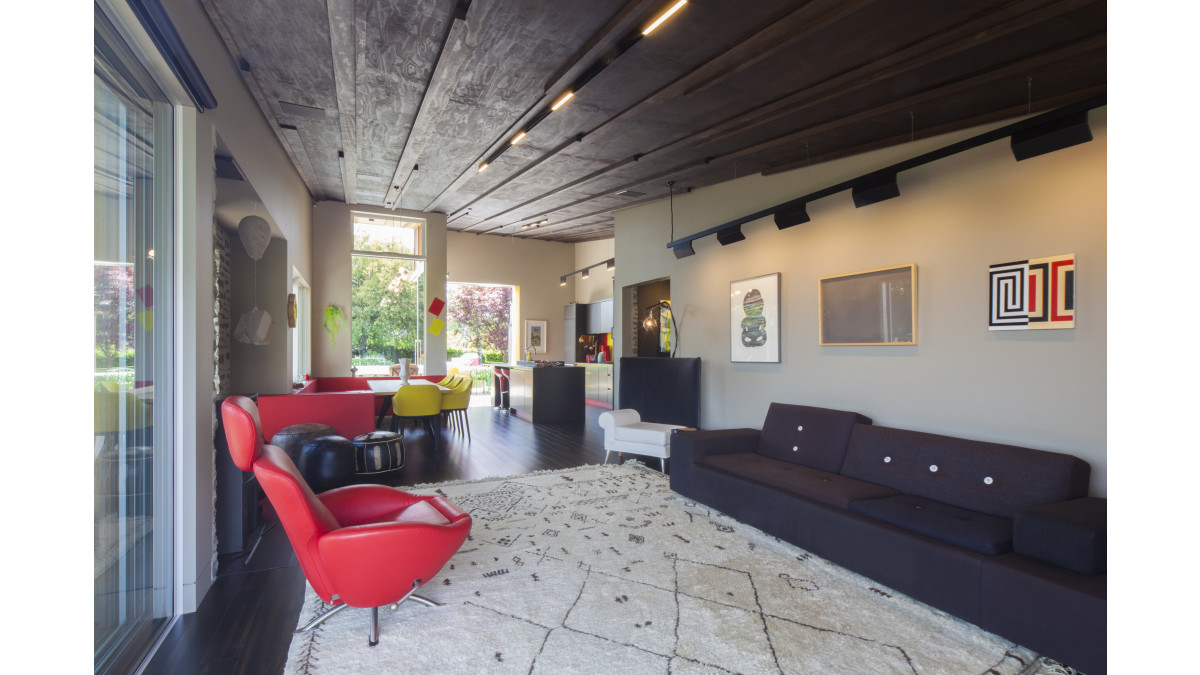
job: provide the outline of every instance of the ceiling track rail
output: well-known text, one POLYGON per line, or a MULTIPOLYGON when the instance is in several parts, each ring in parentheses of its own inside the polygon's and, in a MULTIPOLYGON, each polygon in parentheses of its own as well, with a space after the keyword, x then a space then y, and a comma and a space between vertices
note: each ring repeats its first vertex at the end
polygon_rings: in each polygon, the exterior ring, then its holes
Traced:
MULTIPOLYGON (((1100 94, 1043 114, 1028 118, 978 135, 836 184, 777 205, 669 242, 665 246, 676 251, 678 257, 681 250, 690 249, 694 241, 709 236, 738 230, 743 224, 781 213, 794 214, 802 212, 808 203, 848 190, 856 191, 874 189, 881 185, 894 182, 899 173, 987 144, 1042 127, 1050 126, 1071 116, 1083 113, 1107 105, 1107 94, 1100 94)), ((779 225, 781 229, 790 225, 779 225)))

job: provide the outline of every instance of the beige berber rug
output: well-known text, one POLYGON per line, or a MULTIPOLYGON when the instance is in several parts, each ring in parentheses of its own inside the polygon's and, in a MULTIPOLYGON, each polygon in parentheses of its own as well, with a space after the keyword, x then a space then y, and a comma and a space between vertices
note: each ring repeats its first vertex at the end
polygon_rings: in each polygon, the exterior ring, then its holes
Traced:
MULTIPOLYGON (((349 609, 291 642, 286 673, 868 673, 1039 674, 1072 672, 1034 653, 675 494, 663 474, 632 462, 471 482, 422 486, 412 491, 442 494, 473 515, 473 532, 463 548, 420 593, 445 604, 435 609, 408 602, 397 611, 380 610, 380 644, 368 648, 369 610, 349 609)), ((298 625, 306 623, 324 607, 309 587, 298 625)))

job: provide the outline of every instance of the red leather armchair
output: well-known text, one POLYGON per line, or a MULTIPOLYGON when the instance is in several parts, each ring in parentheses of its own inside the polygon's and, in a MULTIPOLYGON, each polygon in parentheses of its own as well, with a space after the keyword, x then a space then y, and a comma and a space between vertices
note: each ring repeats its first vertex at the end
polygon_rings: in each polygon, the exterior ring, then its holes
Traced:
POLYGON ((416 589, 432 578, 460 548, 471 529, 471 516, 440 496, 420 496, 382 485, 352 485, 314 494, 288 456, 278 447, 264 444, 257 406, 247 397, 233 396, 222 403, 222 417, 230 452, 237 467, 254 473, 279 517, 307 579, 317 594, 334 607, 297 632, 308 631, 347 606, 372 609, 371 647, 378 643, 378 608, 412 599, 431 606, 438 603, 415 595, 416 589))

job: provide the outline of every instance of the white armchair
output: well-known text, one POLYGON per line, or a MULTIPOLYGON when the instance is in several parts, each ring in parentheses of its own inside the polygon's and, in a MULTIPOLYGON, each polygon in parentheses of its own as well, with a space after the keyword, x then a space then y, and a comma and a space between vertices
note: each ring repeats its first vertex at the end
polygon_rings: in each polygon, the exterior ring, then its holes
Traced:
POLYGON ((661 470, 665 473, 665 460, 669 457, 671 432, 678 429, 690 429, 680 425, 642 422, 639 413, 631 408, 602 412, 598 421, 604 432, 605 465, 611 452, 628 453, 659 458, 661 470))

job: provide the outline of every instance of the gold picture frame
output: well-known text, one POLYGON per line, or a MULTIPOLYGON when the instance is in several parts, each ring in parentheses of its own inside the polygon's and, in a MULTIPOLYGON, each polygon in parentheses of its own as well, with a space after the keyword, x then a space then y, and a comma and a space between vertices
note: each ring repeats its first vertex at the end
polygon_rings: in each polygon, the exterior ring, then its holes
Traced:
POLYGON ((819 304, 819 342, 821 346, 908 346, 917 345, 917 264, 908 264, 822 278, 818 280, 819 304))

